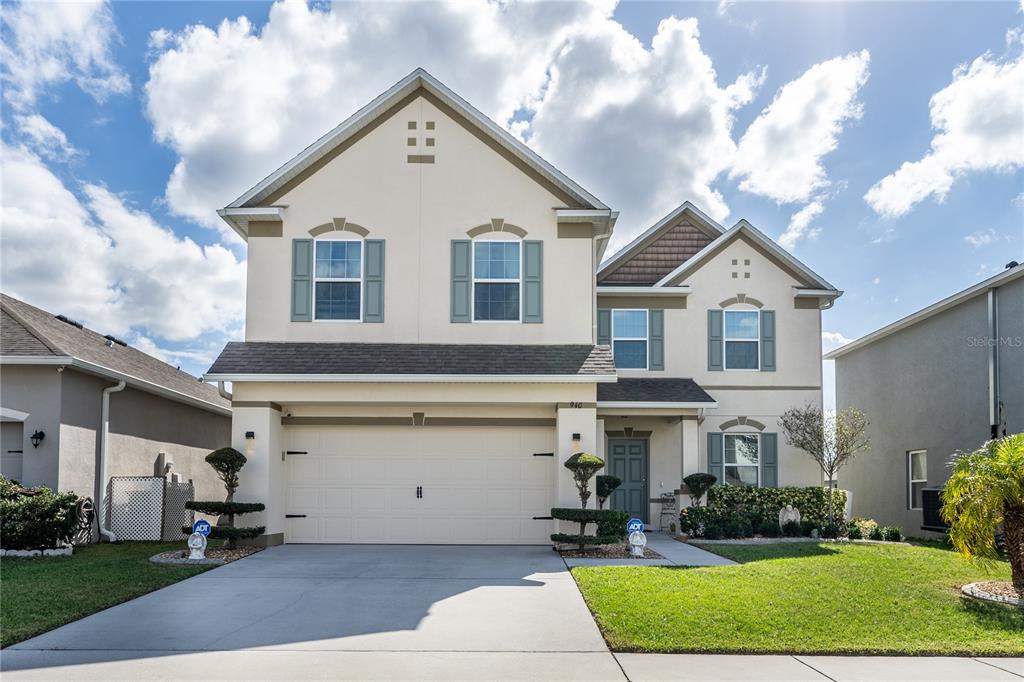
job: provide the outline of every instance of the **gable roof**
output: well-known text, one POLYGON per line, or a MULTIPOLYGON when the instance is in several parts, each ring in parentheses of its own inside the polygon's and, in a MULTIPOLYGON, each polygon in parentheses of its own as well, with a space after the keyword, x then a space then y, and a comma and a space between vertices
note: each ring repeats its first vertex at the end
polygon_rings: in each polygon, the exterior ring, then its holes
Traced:
POLYGON ((119 380, 123 379, 132 387, 221 414, 230 414, 230 402, 219 395, 217 388, 197 378, 130 346, 124 345, 89 329, 64 321, 45 311, 5 294, 0 294, 0 364, 45 365, 70 366, 85 372, 119 380))
POLYGON ((669 286, 674 282, 690 274, 729 244, 737 239, 745 237, 764 251, 771 258, 781 265, 787 267, 803 278, 807 286, 821 291, 820 296, 836 298, 843 293, 839 290, 745 220, 740 220, 731 228, 722 234, 696 255, 681 264, 654 285, 658 287, 669 286))
MULTIPOLYGON (((656 223, 638 236, 601 265, 598 270, 598 282, 609 279, 618 270, 635 261, 643 261, 629 274, 633 282, 648 281, 652 283, 660 280, 664 273, 679 265, 679 261, 669 268, 660 262, 664 255, 671 255, 676 258, 689 258, 711 241, 725 232, 725 228, 704 213, 689 201, 685 201, 656 223), (707 240, 700 240, 696 243, 676 244, 674 248, 669 248, 667 254, 646 254, 648 250, 671 237, 671 233, 679 227, 686 220, 706 236, 707 240), (697 245, 697 251, 692 250, 697 245)), ((689 243, 697 240, 689 240, 683 239, 689 243)))
POLYGON ((585 209, 610 210, 603 203, 528 147, 482 113, 422 68, 418 68, 348 118, 218 212, 235 230, 240 229, 231 217, 238 209, 257 207, 276 191, 371 124, 399 102, 419 90, 429 93, 461 115, 482 135, 495 143, 574 199, 585 209))
POLYGON ((1019 264, 924 308, 834 350, 824 355, 824 359, 829 360, 838 358, 850 352, 868 345, 956 306, 979 295, 985 294, 990 290, 1006 284, 1024 276, 1024 264, 1019 264))

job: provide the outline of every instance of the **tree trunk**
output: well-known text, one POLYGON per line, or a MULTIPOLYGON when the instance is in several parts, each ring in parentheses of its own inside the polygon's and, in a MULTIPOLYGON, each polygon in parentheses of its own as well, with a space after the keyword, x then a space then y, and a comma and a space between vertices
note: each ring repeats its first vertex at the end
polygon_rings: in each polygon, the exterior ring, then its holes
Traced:
MULTIPOLYGON (((581 537, 585 534, 585 530, 586 522, 581 521, 579 525, 579 534, 581 537)), ((581 541, 579 544, 579 551, 582 552, 584 551, 585 547, 584 543, 581 541)))
POLYGON ((1005 505, 1003 512, 1003 522, 1006 554, 1011 567, 1012 583, 1019 594, 1024 598, 1024 507, 1005 505))

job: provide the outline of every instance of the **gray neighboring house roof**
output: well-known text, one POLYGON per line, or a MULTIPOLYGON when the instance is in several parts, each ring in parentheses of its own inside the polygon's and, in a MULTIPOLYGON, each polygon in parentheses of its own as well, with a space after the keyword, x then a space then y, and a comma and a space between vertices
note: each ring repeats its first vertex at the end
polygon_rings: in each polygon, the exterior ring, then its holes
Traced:
POLYGON ((0 293, 0 364, 41 365, 63 365, 116 380, 124 379, 129 386, 222 414, 230 414, 230 402, 219 395, 216 387, 130 346, 122 345, 92 330, 60 320, 55 315, 7 295, 0 293))
POLYGON ((597 388, 597 398, 599 405, 603 403, 662 403, 675 405, 690 404, 697 406, 712 407, 717 406, 717 401, 694 381, 688 378, 619 378, 616 383, 600 384, 597 388))
POLYGON ((381 381, 390 376, 400 376, 405 380, 438 380, 451 376, 453 381, 480 380, 509 380, 514 377, 526 381, 615 381, 615 371, 609 346, 575 345, 418 344, 382 343, 234 342, 230 342, 206 374, 207 380, 292 380, 298 376, 324 381, 381 381))

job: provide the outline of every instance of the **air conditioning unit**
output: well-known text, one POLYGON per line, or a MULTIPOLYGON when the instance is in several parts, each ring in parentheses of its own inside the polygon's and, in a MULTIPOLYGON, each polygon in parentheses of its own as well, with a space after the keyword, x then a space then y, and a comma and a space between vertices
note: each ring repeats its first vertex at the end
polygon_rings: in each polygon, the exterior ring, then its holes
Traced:
POLYGON ((926 488, 922 490, 922 512, 923 516, 921 530, 943 533, 948 532, 948 526, 942 518, 940 512, 942 504, 941 497, 942 488, 926 488))

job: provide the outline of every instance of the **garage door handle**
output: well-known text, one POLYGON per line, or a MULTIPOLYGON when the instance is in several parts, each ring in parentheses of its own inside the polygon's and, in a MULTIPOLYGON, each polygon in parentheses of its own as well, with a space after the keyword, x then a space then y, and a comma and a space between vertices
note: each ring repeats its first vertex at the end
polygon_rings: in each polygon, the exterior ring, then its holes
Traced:
POLYGON ((306 518, 307 516, 308 515, 302 514, 285 514, 285 518, 306 518))

